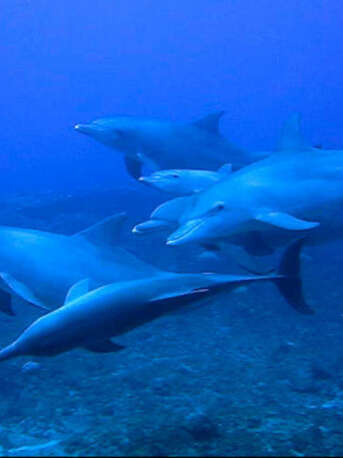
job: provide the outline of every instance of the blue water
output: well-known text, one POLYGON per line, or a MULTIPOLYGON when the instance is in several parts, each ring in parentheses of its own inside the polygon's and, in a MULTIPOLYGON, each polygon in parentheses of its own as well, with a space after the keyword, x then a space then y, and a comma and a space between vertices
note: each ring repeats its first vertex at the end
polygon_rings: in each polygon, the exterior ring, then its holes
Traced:
MULTIPOLYGON (((342 3, 338 0, 243 0, 131 0, 73 0, 2 0, 0 19, 0 87, 1 99, 0 224, 72 234, 118 211, 128 211, 129 218, 121 242, 144 259, 166 269, 178 271, 205 271, 214 266, 196 258, 192 247, 171 249, 150 239, 135 238, 129 233, 134 224, 145 219, 156 205, 165 200, 163 195, 136 182, 126 171, 121 154, 74 132, 73 125, 106 116, 128 115, 189 122, 216 110, 227 110, 221 122, 221 131, 228 140, 248 150, 267 150, 275 147, 283 121, 294 111, 303 114, 305 135, 313 145, 343 149, 342 34, 342 3)), ((127 350, 118 354, 95 355, 79 350, 52 358, 32 358, 40 366, 22 370, 29 357, 0 364, 0 456, 89 455, 275 455, 342 455, 343 376, 341 342, 342 324, 341 242, 308 249, 303 259, 304 282, 307 298, 316 311, 314 318, 298 315, 285 304, 272 285, 253 285, 200 309, 164 318, 120 337, 127 350)), ((15 300, 16 318, 1 315, 1 348, 12 340, 41 313, 15 300)), ((229 261, 216 266, 220 271, 233 271, 229 261)))

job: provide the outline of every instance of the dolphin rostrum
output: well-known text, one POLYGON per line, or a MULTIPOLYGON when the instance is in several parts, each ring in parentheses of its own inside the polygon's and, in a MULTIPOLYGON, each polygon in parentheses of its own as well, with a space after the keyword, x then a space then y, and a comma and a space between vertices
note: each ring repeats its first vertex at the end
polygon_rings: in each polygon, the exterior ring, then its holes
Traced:
POLYGON ((227 162, 233 163, 233 168, 237 169, 258 159, 253 155, 245 152, 229 143, 219 132, 219 121, 224 112, 220 111, 211 114, 201 119, 191 123, 176 123, 154 119, 130 117, 114 117, 98 119, 88 124, 76 124, 75 129, 79 132, 85 134, 110 147, 123 153, 127 169, 131 176, 137 179, 142 175, 142 166, 145 165, 154 170, 179 168, 186 169, 193 169, 216 170, 227 162))
POLYGON ((186 306, 203 297, 210 297, 223 290, 232 290, 240 285, 258 281, 271 281, 275 283, 287 301, 301 313, 309 314, 314 313, 304 300, 300 275, 300 251, 303 240, 298 240, 287 249, 281 261, 277 274, 268 276, 244 276, 213 274, 187 274, 165 273, 163 276, 109 284, 88 292, 89 286, 88 279, 82 280, 74 285, 68 295, 64 306, 41 317, 32 324, 11 344, 0 352, 0 360, 6 360, 22 355, 45 356, 53 356, 79 347, 83 347, 94 352, 111 352, 121 350, 122 346, 112 342, 111 338, 125 333, 148 322, 186 306))

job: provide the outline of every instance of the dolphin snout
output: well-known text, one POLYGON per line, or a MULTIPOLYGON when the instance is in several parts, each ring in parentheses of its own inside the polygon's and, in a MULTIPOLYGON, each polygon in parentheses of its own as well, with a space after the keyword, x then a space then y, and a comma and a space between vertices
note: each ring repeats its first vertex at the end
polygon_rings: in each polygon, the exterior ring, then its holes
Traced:
POLYGON ((81 124, 76 124, 74 127, 75 130, 81 133, 91 135, 96 130, 92 124, 83 124, 79 123, 81 124))
POLYGON ((159 183, 160 181, 159 179, 153 176, 142 176, 137 180, 147 185, 153 185, 153 186, 159 183))
POLYGON ((132 232, 136 234, 145 234, 155 232, 163 231, 167 229, 173 229, 170 227, 171 223, 167 221, 159 220, 148 220, 148 221, 138 224, 133 228, 132 232))
POLYGON ((191 220, 179 227, 176 231, 171 234, 167 240, 166 245, 179 245, 190 242, 198 240, 200 237, 199 229, 206 223, 206 220, 202 218, 191 220))

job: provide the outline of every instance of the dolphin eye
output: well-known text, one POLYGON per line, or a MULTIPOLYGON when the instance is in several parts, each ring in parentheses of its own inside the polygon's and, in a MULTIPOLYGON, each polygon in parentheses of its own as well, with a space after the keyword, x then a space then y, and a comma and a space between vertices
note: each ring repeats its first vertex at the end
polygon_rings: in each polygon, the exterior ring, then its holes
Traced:
POLYGON ((220 202, 216 202, 212 207, 207 213, 210 217, 210 215, 215 215, 219 212, 220 212, 225 209, 225 205, 223 201, 222 203, 220 200, 220 202))
POLYGON ((179 175, 175 174, 170 175, 174 178, 179 178, 179 175))
POLYGON ((215 207, 216 210, 219 211, 223 210, 225 207, 223 202, 218 202, 215 207))

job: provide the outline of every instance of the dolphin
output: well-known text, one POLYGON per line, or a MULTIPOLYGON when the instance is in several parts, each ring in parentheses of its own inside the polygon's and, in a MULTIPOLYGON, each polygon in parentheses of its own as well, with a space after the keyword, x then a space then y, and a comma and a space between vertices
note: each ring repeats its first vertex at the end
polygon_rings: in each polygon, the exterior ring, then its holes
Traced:
POLYGON ((291 129, 293 136, 283 143, 279 150, 265 159, 256 162, 234 173, 226 179, 199 193, 182 199, 192 199, 183 202, 184 212, 179 208, 178 227, 169 237, 167 243, 172 246, 184 243, 226 239, 238 235, 254 232, 289 232, 299 233, 303 231, 314 230, 318 241, 334 231, 342 233, 342 218, 336 218, 341 212, 343 201, 343 151, 326 150, 305 146, 302 141, 296 142, 299 131, 299 118, 293 118, 296 128, 291 129), (339 230, 334 226, 339 223, 339 230))
MULTIPOLYGON (((188 196, 196 192, 202 191, 214 184, 224 180, 230 176, 232 172, 232 168, 231 164, 224 164, 217 172, 213 171, 195 170, 164 170, 156 172, 147 177, 140 177, 139 180, 148 185, 153 186, 159 189, 182 196, 188 196)), ((320 147, 309 147, 304 139, 301 129, 301 119, 299 113, 293 113, 284 123, 282 129, 275 151, 261 151, 257 153, 261 158, 280 156, 278 152, 289 151, 310 151, 317 152, 323 149, 320 147)), ((171 223, 178 224, 183 215, 189 207, 193 205, 191 199, 173 199, 161 204, 152 212, 149 222, 137 225, 133 232, 139 233, 149 231, 149 227, 157 231, 159 226, 163 229, 168 226, 172 227, 171 223), (170 222, 162 224, 161 220, 170 222)))
POLYGON ((232 164, 226 164, 216 171, 178 169, 164 170, 158 171, 153 173, 149 176, 143 176, 139 178, 141 182, 165 192, 178 196, 184 196, 199 192, 205 189, 230 175, 232 171, 232 164))
MULTIPOLYGON (((169 235, 181 225, 185 214, 192 209, 194 199, 185 196, 172 199, 161 204, 151 213, 149 220, 138 224, 133 227, 132 232, 136 235, 158 234, 163 235, 169 235)), ((230 245, 230 251, 232 251, 232 244, 239 245, 251 256, 263 256, 272 254, 274 250, 260 235, 257 231, 252 231, 247 234, 237 234, 231 237, 231 241, 225 240, 216 240, 216 243, 205 241, 201 244, 206 251, 227 256, 227 246, 230 245)), ((241 252, 239 257, 243 256, 241 252)))
POLYGON ((78 281, 84 278, 89 278, 90 287, 94 288, 112 282, 143 278, 158 275, 158 269, 140 260, 128 251, 118 246, 119 232, 125 218, 125 213, 120 213, 107 218, 88 228, 76 234, 70 236, 28 229, 0 226, 0 310, 10 315, 14 314, 11 304, 11 294, 16 295, 33 305, 44 310, 60 306, 69 288, 78 281))
POLYGON ((0 362, 22 355, 43 356, 53 356, 73 349, 82 347, 94 352, 104 353, 118 351, 124 347, 111 341, 112 337, 118 336, 146 323, 191 304, 204 297, 210 297, 223 290, 230 291, 243 284, 260 281, 273 281, 287 301, 301 313, 310 314, 314 311, 307 305, 303 296, 300 275, 300 263, 299 256, 303 240, 298 240, 287 249, 281 261, 277 274, 266 276, 246 276, 211 274, 188 274, 166 273, 159 277, 113 283, 90 291, 88 279, 81 280, 72 287, 67 296, 65 304, 60 308, 41 317, 28 327, 15 341, 0 352, 0 362))
POLYGON ((184 197, 178 197, 167 201, 159 205, 150 215, 150 219, 142 223, 135 225, 131 232, 137 234, 158 233, 166 230, 170 233, 177 228, 177 226, 182 220, 182 216, 186 213, 187 209, 191 208, 193 200, 192 197, 182 196, 184 197))
POLYGON ((97 119, 87 124, 76 124, 75 129, 79 132, 94 138, 101 143, 123 153, 127 169, 130 175, 137 180, 142 174, 142 166, 144 165, 154 170, 179 168, 186 169, 197 168, 207 170, 216 170, 225 163, 229 162, 233 164, 233 168, 237 169, 258 159, 253 155, 248 153, 233 145, 219 134, 219 121, 225 111, 219 111, 210 114, 194 122, 188 123, 176 123, 154 119, 130 117, 114 117, 97 119))

